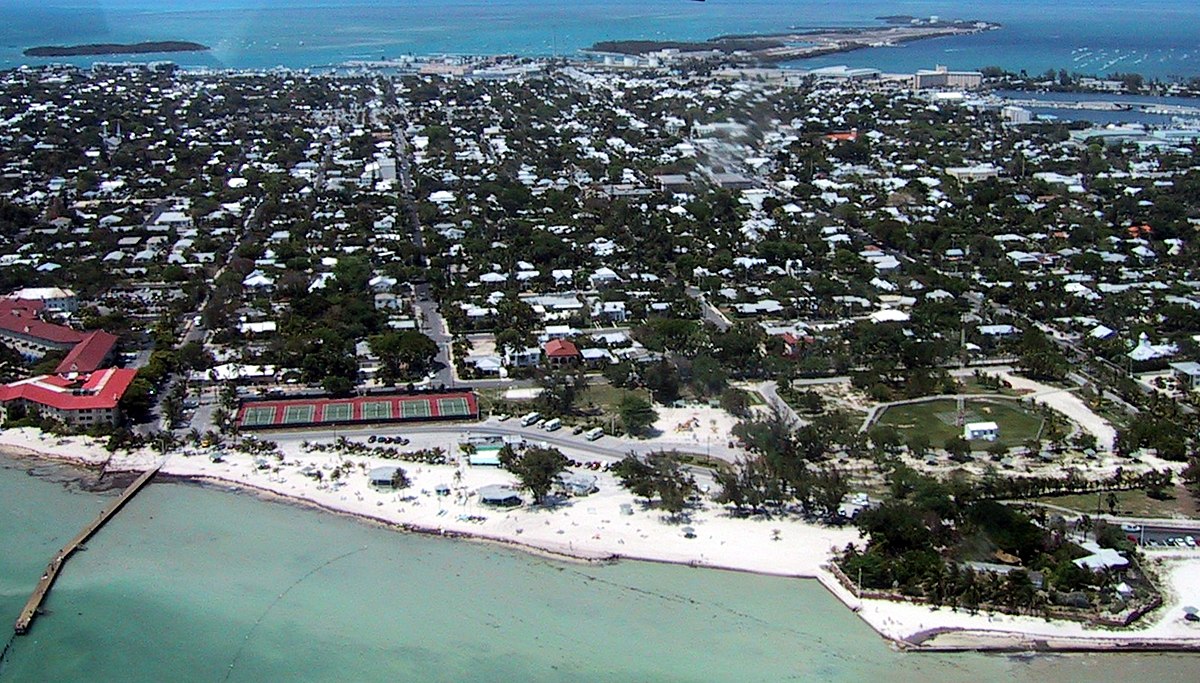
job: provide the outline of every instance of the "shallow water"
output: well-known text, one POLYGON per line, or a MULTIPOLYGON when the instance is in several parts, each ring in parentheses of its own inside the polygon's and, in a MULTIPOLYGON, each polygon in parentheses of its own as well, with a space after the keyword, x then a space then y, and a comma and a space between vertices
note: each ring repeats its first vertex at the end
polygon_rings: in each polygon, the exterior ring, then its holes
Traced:
MULTIPOLYGON (((1134 72, 1161 78, 1200 76, 1200 3, 1188 0, 1062 0, 1052 3, 1036 0, 871 0, 850 3, 838 0, 589 0, 325 0, 318 3, 289 0, 6 0, 0 2, 0 68, 48 62, 21 56, 21 50, 37 45, 191 39, 213 47, 209 53, 100 57, 98 61, 150 61, 166 58, 186 66, 230 68, 309 67, 414 54, 474 54, 569 55, 604 39, 704 40, 721 34, 778 32, 798 28, 879 25, 876 16, 898 14, 1001 22, 1005 29, 987 34, 920 41, 898 47, 867 49, 798 62, 801 68, 842 64, 906 72, 940 63, 956 68, 979 68, 992 65, 1033 73, 1062 68, 1086 74, 1134 72)), ((94 58, 48 60, 88 65, 94 58)))
MULTIPOLYGON (((1017 680, 1096 681, 1137 674, 1163 680, 1191 680, 1200 658, 1164 655, 1044 656, 926 655, 896 652, 814 582, 637 562, 598 566, 553 561, 485 544, 404 534, 351 519, 210 487, 153 483, 69 562, 30 635, 16 640, 0 673, 0 679, 26 681, 270 681, 274 680, 527 681, 906 681, 1017 680)), ((0 496, 5 514, 0 521, 0 619, 14 619, 48 556, 103 504, 104 497, 53 479, 29 476, 24 468, 0 469, 0 496)))

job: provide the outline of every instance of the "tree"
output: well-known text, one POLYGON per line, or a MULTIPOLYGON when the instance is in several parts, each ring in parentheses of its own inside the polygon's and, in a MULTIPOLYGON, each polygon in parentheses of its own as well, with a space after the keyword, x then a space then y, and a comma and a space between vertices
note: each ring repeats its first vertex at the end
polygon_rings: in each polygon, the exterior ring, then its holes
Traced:
POLYGON ((127 389, 120 402, 122 410, 131 418, 136 421, 140 421, 148 415, 153 399, 153 385, 139 372, 127 389))
POLYGON ((720 398, 720 405, 722 409, 736 417, 745 418, 750 415, 750 398, 746 391, 733 387, 729 387, 722 392, 720 398))
POLYGON ((522 486, 532 493, 536 503, 541 503, 551 490, 559 474, 566 470, 569 461, 558 449, 537 447, 529 448, 519 455, 514 449, 506 446, 500 453, 501 464, 519 479, 522 486))
POLYGON ((1025 373, 1033 379, 1060 380, 1065 377, 1068 367, 1067 361, 1057 346, 1052 342, 1038 328, 1030 327, 1023 334, 1019 344, 1019 365, 1025 373))
POLYGON ((381 378, 385 383, 394 384, 397 380, 419 378, 427 372, 438 353, 438 345, 428 336, 416 330, 405 330, 398 332, 387 332, 369 337, 368 342, 372 352, 379 358, 381 365, 381 378))
POLYGON ((651 454, 643 459, 633 454, 629 454, 616 465, 614 472, 623 485, 637 496, 649 499, 658 497, 662 508, 668 511, 672 517, 678 516, 687 506, 689 498, 695 494, 696 485, 693 477, 682 468, 677 458, 671 453, 660 452, 651 454))
POLYGON ((924 457, 930 450, 932 446, 931 440, 927 432, 921 431, 912 431, 906 437, 906 444, 909 451, 912 456, 918 458, 924 457))
POLYGON ((657 413, 651 403, 639 395, 630 393, 623 397, 619 405, 620 418, 626 432, 632 435, 645 435, 658 418, 657 413))
POLYGON ((582 372, 577 369, 563 368, 552 368, 540 374, 538 378, 538 385, 542 389, 537 399, 537 404, 542 413, 550 418, 570 414, 577 399, 582 391, 586 389, 586 379, 582 372))
POLYGON ((969 442, 961 436, 955 436, 946 440, 944 447, 951 458, 957 461, 964 461, 970 456, 972 448, 969 442))
POLYGON ((812 504, 820 514, 827 518, 833 518, 839 515, 841 504, 850 491, 850 484, 848 479, 842 471, 835 466, 819 467, 811 478, 811 484, 810 488, 812 504))
POLYGON ((661 403, 669 403, 678 399, 680 390, 680 381, 678 372, 673 364, 664 359, 656 363, 651 363, 642 370, 642 378, 645 385, 652 393, 655 400, 661 403))
POLYGON ((324 377, 322 381, 322 385, 325 391, 330 395, 334 397, 342 397, 350 395, 354 389, 354 383, 343 376, 330 374, 324 377))
POLYGON ((401 489, 409 487, 411 483, 405 471, 401 468, 397 467, 392 475, 391 482, 393 488, 397 489, 401 489))

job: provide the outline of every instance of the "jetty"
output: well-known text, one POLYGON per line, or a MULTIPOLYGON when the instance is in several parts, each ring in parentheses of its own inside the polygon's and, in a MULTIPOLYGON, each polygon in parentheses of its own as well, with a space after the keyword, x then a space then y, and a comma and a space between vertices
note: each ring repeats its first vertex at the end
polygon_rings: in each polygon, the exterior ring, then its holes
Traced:
POLYGON ((90 522, 67 544, 52 558, 39 580, 32 594, 15 622, 14 630, 17 635, 23 635, 28 632, 43 603, 48 595, 59 573, 66 562, 82 545, 120 511, 123 506, 138 493, 165 463, 164 459, 137 477, 117 498, 104 508, 96 518, 90 522))

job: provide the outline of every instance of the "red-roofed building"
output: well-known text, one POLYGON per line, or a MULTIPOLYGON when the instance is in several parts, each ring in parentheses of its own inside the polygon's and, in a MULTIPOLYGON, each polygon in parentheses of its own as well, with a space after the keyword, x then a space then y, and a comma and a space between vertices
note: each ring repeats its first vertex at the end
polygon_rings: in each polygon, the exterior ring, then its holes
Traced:
POLYGON ((858 129, 854 128, 849 131, 839 131, 830 133, 825 135, 825 140, 836 142, 856 142, 859 136, 858 129))
POLYGON ((72 378, 55 375, 40 376, 0 386, 0 417, 7 420, 12 409, 36 410, 43 416, 56 419, 70 426, 84 429, 98 425, 116 425, 120 420, 119 403, 137 374, 135 369, 105 369, 72 378))
POLYGON ((568 340, 560 339, 550 340, 545 346, 544 350, 547 360, 552 364, 568 364, 577 362, 581 359, 581 355, 578 349, 574 343, 568 340))
POLYGON ((54 371, 59 374, 78 373, 91 373, 105 366, 112 358, 118 340, 116 336, 103 331, 94 331, 87 334, 81 342, 75 345, 54 371))
POLYGON ((41 302, 11 299, 0 300, 0 341, 12 347, 28 359, 35 360, 40 358, 50 351, 62 351, 71 350, 84 339, 85 334, 67 327, 46 321, 38 317, 45 306, 41 302))

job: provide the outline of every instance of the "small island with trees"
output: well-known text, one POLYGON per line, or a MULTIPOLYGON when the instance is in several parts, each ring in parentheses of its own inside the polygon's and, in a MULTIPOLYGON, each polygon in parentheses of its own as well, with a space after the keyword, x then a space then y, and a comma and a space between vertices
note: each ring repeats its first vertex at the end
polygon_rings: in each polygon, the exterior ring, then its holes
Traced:
POLYGON ((199 52, 211 50, 208 46, 199 43, 184 41, 156 41, 127 44, 108 43, 65 46, 40 46, 27 49, 22 53, 29 57, 59 57, 162 53, 185 52, 199 52))

